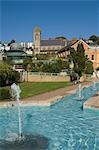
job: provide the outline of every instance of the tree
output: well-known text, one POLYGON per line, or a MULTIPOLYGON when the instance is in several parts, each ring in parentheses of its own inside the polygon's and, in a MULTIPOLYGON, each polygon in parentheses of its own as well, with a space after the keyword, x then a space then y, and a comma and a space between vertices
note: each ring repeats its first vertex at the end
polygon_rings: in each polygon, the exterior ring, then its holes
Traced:
POLYGON ((11 42, 11 44, 17 42, 14 40, 15 39, 11 40, 10 44, 11 42))
POLYGON ((56 73, 60 72, 61 70, 61 69, 57 63, 51 63, 47 64, 47 63, 43 65, 43 70, 42 68, 43 72, 56 73))
POLYGON ((20 76, 19 72, 18 72, 14 70, 13 70, 11 66, 3 62, 0 62, 0 86, 3 86, 12 84, 14 82, 18 82, 20 78, 20 76))
POLYGON ((57 65, 59 66, 60 70, 60 71, 64 69, 69 69, 69 62, 68 61, 58 60, 57 61, 57 65))
POLYGON ((23 66, 26 71, 27 69, 28 64, 31 64, 32 66, 32 59, 31 58, 27 58, 23 60, 23 66))
POLYGON ((9 42, 11 43, 8 43, 8 46, 12 45, 11 44, 16 42, 14 39, 9 42))
POLYGON ((76 50, 73 48, 70 49, 70 58, 74 65, 73 71, 74 70, 81 78, 83 71, 84 73, 85 63, 86 58, 85 55, 85 51, 83 45, 84 44, 79 43, 77 47, 77 50, 76 50))
POLYGON ((89 59, 87 62, 86 60, 85 73, 88 74, 92 74, 94 70, 93 68, 93 64, 89 59))
POLYGON ((32 71, 32 59, 31 58, 27 58, 23 60, 23 66, 25 70, 26 72, 27 70, 27 83, 28 81, 28 72, 32 71))
POLYGON ((93 35, 89 37, 89 40, 93 40, 91 41, 95 42, 97 41, 97 36, 95 35, 93 35))
POLYGON ((57 40, 64 40, 62 41, 66 40, 67 42, 67 38, 63 36, 58 37, 54 38, 57 40))

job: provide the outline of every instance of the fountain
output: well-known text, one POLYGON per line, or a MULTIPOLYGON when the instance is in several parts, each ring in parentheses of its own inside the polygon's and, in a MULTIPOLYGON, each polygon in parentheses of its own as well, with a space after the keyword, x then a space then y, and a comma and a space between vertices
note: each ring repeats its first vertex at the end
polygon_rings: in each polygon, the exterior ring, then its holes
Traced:
POLYGON ((18 120, 19 130, 19 134, 18 138, 20 141, 23 137, 22 134, 22 130, 21 117, 20 104, 20 99, 19 101, 21 91, 19 86, 14 83, 11 85, 12 97, 16 99, 16 104, 18 111, 18 120))
MULTIPOLYGON (((17 140, 18 138, 14 141, 10 141, 6 140, 6 136, 8 131, 11 131, 11 133, 15 132, 16 134, 16 130, 15 128, 18 121, 16 112, 14 107, 8 108, 4 108, 0 109, 0 140, 0 150, 44 150, 48 149, 52 150, 59 149, 76 149, 74 150, 86 149, 89 147, 89 149, 94 149, 99 147, 98 142, 99 140, 98 135, 98 131, 97 127, 99 126, 99 120, 98 122, 99 117, 98 112, 92 110, 87 112, 83 112, 81 108, 83 103, 96 93, 96 91, 92 90, 92 86, 89 87, 82 90, 80 95, 78 95, 78 87, 77 90, 77 95, 73 94, 70 95, 66 97, 64 97, 64 100, 57 104, 51 109, 48 106, 47 110, 43 107, 29 107, 21 108, 24 116, 22 119, 23 119, 24 127, 22 123, 22 134, 24 130, 24 140, 17 140), (76 101, 74 103, 74 98, 75 96, 75 101, 79 96, 81 99, 82 95, 84 98, 83 102, 81 101, 76 101), (9 115, 7 115, 7 110, 10 110, 9 115), (92 126, 92 119, 94 122, 94 126, 92 126), (89 130, 91 126, 93 130, 89 130), (7 132, 4 130, 8 130, 7 132), (61 127, 60 129, 58 128, 61 127), (37 134, 39 133, 40 135, 37 134), (87 144, 87 148, 86 147, 87 144)), ((99 83, 97 83, 96 86, 97 92, 99 89, 99 83)), ((79 89, 83 88, 79 84, 79 89)), ((15 133, 14 136, 16 136, 15 133)))
POLYGON ((22 128, 21 112, 20 107, 20 95, 21 91, 19 86, 14 83, 11 86, 12 97, 15 98, 16 102, 16 105, 18 113, 18 126, 19 132, 18 134, 13 132, 11 132, 8 128, 7 135, 2 139, 1 137, 0 142, 0 150, 7 150, 5 149, 9 150, 13 149, 14 150, 34 150, 32 149, 37 150, 42 150, 40 149, 44 150, 47 149, 49 142, 48 143, 49 139, 44 136, 38 134, 34 134, 33 136, 33 133, 29 134, 24 134, 24 135, 23 137, 22 128))
POLYGON ((78 100, 82 100, 83 98, 81 91, 82 89, 81 84, 79 84, 77 94, 78 95, 76 99, 78 100))
POLYGON ((93 90, 96 90, 96 81, 93 81, 93 90))

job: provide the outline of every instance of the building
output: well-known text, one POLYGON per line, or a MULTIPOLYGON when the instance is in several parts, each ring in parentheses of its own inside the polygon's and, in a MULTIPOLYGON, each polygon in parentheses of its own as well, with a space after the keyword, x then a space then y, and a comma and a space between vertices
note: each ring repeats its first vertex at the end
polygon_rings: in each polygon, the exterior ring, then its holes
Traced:
POLYGON ((31 55, 32 53, 33 55, 33 42, 21 42, 20 44, 23 48, 26 53, 31 55))
POLYGON ((19 71, 19 72, 24 70, 23 67, 23 60, 26 58, 32 58, 32 54, 27 54, 24 50, 20 43, 15 43, 11 44, 11 47, 9 51, 5 51, 5 55, 7 59, 13 66, 15 70, 19 71))
POLYGON ((34 38, 33 42, 22 42, 18 43, 14 42, 15 43, 10 44, 10 46, 6 43, 0 43, 0 60, 4 59, 4 54, 5 54, 7 58, 11 59, 15 64, 23 61, 24 57, 33 57, 33 55, 38 54, 53 54, 55 55, 66 59, 67 57, 70 53, 70 48, 74 48, 76 50, 79 43, 82 43, 84 47, 85 51, 86 57, 87 58, 93 62, 93 67, 95 68, 99 67, 99 45, 94 45, 94 42, 90 41, 91 40, 85 41, 82 39, 78 40, 75 38, 74 38, 70 41, 67 40, 62 38, 55 38, 47 39, 45 40, 41 38, 41 29, 38 27, 37 26, 34 30, 34 38))
POLYGON ((66 46, 67 45, 67 41, 66 40, 58 39, 52 39, 42 40, 41 37, 41 29, 38 27, 37 26, 34 30, 34 48, 33 46, 34 50, 34 53, 37 54, 41 53, 42 54, 51 53, 55 53, 59 50, 66 46))
POLYGON ((6 51, 10 50, 10 46, 7 45, 9 44, 4 43, 0 43, 0 52, 6 50, 6 51))
POLYGON ((74 48, 76 50, 79 43, 82 43, 85 50, 85 52, 86 58, 87 58, 93 62, 93 67, 95 68, 99 67, 99 45, 97 46, 98 45, 94 45, 90 44, 92 45, 86 43, 84 40, 81 39, 79 40, 74 43, 69 45, 58 51, 58 56, 60 57, 67 58, 67 54, 68 56, 70 52, 69 50, 70 48, 74 48))
POLYGON ((0 61, 6 59, 6 57, 4 53, 4 51, 0 51, 0 61))

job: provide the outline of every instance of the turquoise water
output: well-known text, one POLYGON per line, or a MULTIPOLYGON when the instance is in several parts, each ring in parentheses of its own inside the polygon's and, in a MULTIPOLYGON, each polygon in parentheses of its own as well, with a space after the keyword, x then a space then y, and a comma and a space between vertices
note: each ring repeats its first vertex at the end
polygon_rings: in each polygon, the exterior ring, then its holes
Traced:
MULTIPOLYGON (((22 129, 24 134, 27 135, 31 134, 36 135, 41 135, 48 138, 48 142, 49 144, 47 148, 47 150, 99 150, 99 111, 89 110, 90 111, 83 110, 82 106, 84 102, 85 101, 90 97, 96 93, 96 90, 95 90, 91 87, 87 88, 84 88, 82 92, 84 99, 81 101, 77 101, 76 98, 76 94, 73 94, 69 96, 67 96, 60 102, 50 107, 24 107, 21 109, 22 113, 22 129)), ((13 107, 11 108, 6 108, 0 109, 0 139, 4 139, 8 136, 8 132, 14 133, 18 133, 17 111, 17 109, 13 107)), ((99 84, 97 84, 97 90, 99 90, 99 84)))

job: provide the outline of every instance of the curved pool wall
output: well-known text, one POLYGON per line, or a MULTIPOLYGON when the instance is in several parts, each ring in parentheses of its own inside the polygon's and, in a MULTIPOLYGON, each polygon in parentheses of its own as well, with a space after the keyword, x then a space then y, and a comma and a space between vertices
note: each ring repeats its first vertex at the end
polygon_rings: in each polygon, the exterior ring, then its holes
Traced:
MULTIPOLYGON (((41 135, 47 138, 48 140, 49 146, 45 149, 50 150, 99 150, 99 111, 91 111, 89 112, 83 111, 83 103, 89 98, 96 93, 99 89, 99 83, 97 83, 97 90, 93 90, 93 87, 84 88, 82 91, 84 98, 82 101, 78 101, 75 99, 76 95, 77 94, 74 94, 64 97, 63 100, 56 104, 50 107, 23 107, 21 108, 22 114, 22 126, 23 134, 26 135, 41 135)), ((11 108, 1 108, 0 111, 0 139, 2 140, 6 138, 8 136, 9 132, 12 133, 18 133, 17 109, 14 107, 11 108)))

